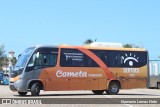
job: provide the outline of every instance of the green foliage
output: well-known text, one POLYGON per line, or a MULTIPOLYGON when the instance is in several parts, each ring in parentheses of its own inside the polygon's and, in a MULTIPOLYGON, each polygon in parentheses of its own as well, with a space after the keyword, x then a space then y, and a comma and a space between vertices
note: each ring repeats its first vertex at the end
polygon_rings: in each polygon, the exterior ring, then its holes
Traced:
POLYGON ((5 51, 4 48, 5 48, 4 44, 0 46, 0 58, 4 57, 5 53, 4 55, 5 51))
POLYGON ((0 46, 0 70, 2 70, 2 66, 4 65, 5 51, 4 48, 5 48, 4 44, 0 46))
POLYGON ((93 40, 89 39, 88 39, 82 44, 87 45, 93 43, 93 40))
POLYGON ((132 44, 126 44, 122 46, 125 48, 133 48, 132 44))
POLYGON ((11 59, 10 60, 13 66, 15 65, 17 60, 16 61, 16 57, 14 57, 11 59))
POLYGON ((11 62, 13 66, 15 65, 17 60, 16 61, 16 57, 11 58, 11 59, 7 57, 5 53, 5 48, 4 50, 5 46, 3 45, 1 45, 0 48, 0 71, 4 70, 1 68, 4 66, 8 66, 8 62, 11 62))
POLYGON ((0 65, 0 70, 2 70, 2 66, 6 65, 4 66, 6 66, 8 61, 8 58, 6 56, 2 56, 4 57, 1 57, 0 63, 1 67, 0 65))
POLYGON ((122 46, 125 48, 140 48, 140 46, 136 46, 135 44, 126 44, 122 46))

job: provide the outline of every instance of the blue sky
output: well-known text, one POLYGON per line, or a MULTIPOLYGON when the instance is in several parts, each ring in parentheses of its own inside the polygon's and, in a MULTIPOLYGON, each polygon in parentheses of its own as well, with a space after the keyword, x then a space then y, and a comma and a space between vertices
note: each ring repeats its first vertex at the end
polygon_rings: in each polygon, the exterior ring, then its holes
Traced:
POLYGON ((73 45, 82 45, 86 39, 97 39, 98 42, 119 42, 124 44, 129 43, 139 45, 143 45, 148 51, 149 49, 150 59, 156 59, 160 54, 160 6, 160 0, 4 0, 0 2, 0 44, 5 44, 6 53, 11 50, 16 51, 16 56, 22 52, 25 48, 38 44, 54 44, 61 44, 61 43, 73 45))

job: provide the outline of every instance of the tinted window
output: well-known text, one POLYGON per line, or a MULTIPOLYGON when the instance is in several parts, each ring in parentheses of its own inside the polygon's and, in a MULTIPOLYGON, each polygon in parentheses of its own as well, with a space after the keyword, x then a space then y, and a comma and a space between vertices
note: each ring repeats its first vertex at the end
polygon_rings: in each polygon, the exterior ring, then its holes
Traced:
POLYGON ((82 52, 76 49, 62 49, 61 52, 60 65, 64 67, 98 67, 98 64, 89 57, 82 52))
POLYGON ((39 56, 36 60, 35 65, 36 68, 51 67, 52 67, 56 66, 58 53, 58 49, 52 48, 41 48, 36 51, 39 52, 39 56))
POLYGON ((147 52, 142 52, 136 51, 138 52, 132 51, 114 51, 98 50, 90 50, 94 53, 109 67, 141 67, 147 64, 147 52))

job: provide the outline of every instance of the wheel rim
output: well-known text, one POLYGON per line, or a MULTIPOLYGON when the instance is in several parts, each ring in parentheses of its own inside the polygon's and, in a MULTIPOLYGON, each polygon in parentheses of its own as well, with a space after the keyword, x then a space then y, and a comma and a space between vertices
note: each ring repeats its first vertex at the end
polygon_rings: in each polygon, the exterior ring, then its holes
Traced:
POLYGON ((118 90, 118 86, 114 84, 111 86, 111 92, 116 93, 118 90))

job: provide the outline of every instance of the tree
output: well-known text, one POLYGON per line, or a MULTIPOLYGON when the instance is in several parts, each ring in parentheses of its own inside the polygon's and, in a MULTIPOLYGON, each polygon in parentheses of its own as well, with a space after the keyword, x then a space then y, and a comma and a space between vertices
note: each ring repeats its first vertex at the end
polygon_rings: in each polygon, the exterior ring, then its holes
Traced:
POLYGON ((2 70, 2 67, 4 63, 5 51, 4 47, 5 49, 5 45, 4 44, 0 46, 0 70, 2 70))
POLYGON ((5 54, 4 55, 5 51, 4 48, 5 48, 4 44, 0 46, 0 58, 2 58, 5 54))
POLYGON ((13 67, 15 65, 17 60, 16 61, 16 57, 14 57, 11 59, 10 60, 12 64, 13 67))
POLYGON ((6 72, 7 70, 7 69, 9 58, 8 60, 7 56, 4 56, 2 62, 3 60, 2 65, 3 66, 7 67, 6 68, 6 72))
POLYGON ((125 48, 133 48, 133 45, 131 44, 126 44, 122 46, 125 48))
POLYGON ((87 45, 93 43, 93 40, 89 39, 88 39, 82 44, 87 45))
POLYGON ((126 44, 122 46, 125 48, 139 48, 141 47, 134 44, 126 44))

